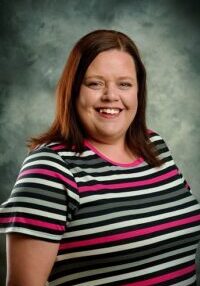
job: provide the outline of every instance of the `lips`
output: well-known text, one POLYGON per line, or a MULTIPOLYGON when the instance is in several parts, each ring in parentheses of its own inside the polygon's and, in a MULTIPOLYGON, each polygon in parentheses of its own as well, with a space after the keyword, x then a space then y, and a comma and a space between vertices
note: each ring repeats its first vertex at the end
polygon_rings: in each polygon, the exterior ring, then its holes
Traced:
POLYGON ((96 108, 96 112, 97 111, 101 114, 116 115, 117 115, 123 110, 120 108, 104 107, 99 107, 101 108, 96 108))

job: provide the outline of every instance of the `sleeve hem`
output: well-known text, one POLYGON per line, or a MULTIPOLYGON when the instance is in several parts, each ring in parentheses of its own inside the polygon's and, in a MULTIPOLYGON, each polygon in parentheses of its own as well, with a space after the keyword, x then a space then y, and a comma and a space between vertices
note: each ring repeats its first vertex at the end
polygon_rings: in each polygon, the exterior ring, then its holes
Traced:
POLYGON ((6 229, 0 229, 0 233, 5 234, 13 234, 11 233, 22 234, 28 236, 35 239, 51 242, 60 243, 62 236, 49 235, 42 234, 44 235, 28 230, 24 229, 8 228, 6 229))

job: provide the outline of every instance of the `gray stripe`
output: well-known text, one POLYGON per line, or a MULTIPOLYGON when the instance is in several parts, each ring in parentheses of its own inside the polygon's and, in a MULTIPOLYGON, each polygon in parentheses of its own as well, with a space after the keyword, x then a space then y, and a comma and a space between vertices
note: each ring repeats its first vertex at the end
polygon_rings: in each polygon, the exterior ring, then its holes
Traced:
POLYGON ((103 264, 118 262, 119 262, 121 265, 123 261, 129 261, 137 259, 146 256, 151 255, 155 256, 156 252, 158 252, 166 250, 168 252, 171 248, 183 245, 189 242, 191 246, 194 241, 194 247, 196 247, 200 236, 198 235, 197 235, 193 237, 189 237, 185 239, 177 240, 174 242, 168 243, 164 242, 164 244, 160 246, 155 246, 152 248, 151 244, 147 250, 141 249, 140 251, 123 255, 121 254, 118 256, 113 256, 112 253, 108 255, 112 257, 100 258, 101 257, 96 257, 92 259, 91 260, 90 256, 87 262, 85 258, 84 261, 79 261, 78 257, 76 263, 70 263, 70 260, 62 260, 63 265, 57 266, 53 273, 58 273, 64 270, 79 269, 79 270, 83 267, 88 267, 103 264))
MULTIPOLYGON (((160 144, 159 144, 155 146, 157 150, 159 150, 167 147, 166 144, 162 143, 160 144)), ((156 141, 155 140, 155 142, 156 142, 156 141)))
MULTIPOLYGON (((42 199, 32 198, 24 196, 25 197, 21 196, 23 197, 13 197, 8 199, 7 203, 13 203, 13 205, 17 207, 18 205, 18 203, 29 203, 35 206, 36 209, 44 206, 48 206, 48 207, 53 209, 58 210, 66 211, 66 205, 64 201, 61 203, 46 201, 48 200, 42 199)), ((11 209, 12 211, 12 208, 11 209)))
MULTIPOLYGON (((88 174, 101 173, 103 174, 104 172, 113 171, 120 171, 124 172, 124 167, 116 165, 109 165, 111 166, 106 165, 105 167, 96 167, 95 169, 93 168, 85 168, 83 169, 79 167, 77 167, 70 169, 71 172, 75 174, 82 172, 84 172, 88 174)), ((146 162, 142 162, 139 166, 135 166, 125 167, 128 169, 133 170, 134 168, 138 168, 138 169, 147 165, 147 163, 146 162)))
POLYGON ((43 190, 36 188, 32 188, 28 187, 24 188, 19 187, 15 187, 12 192, 11 198, 12 197, 14 196, 12 195, 19 194, 20 196, 20 192, 30 193, 42 195, 49 197, 55 198, 58 199, 65 200, 65 195, 58 191, 54 192, 56 191, 52 192, 47 190, 41 189, 43 190))
MULTIPOLYGON (((191 245, 193 246, 189 246, 182 249, 178 249, 155 256, 142 259, 140 261, 136 261, 118 265, 101 268, 93 269, 91 269, 84 271, 78 273, 78 278, 89 277, 95 275, 107 273, 120 270, 127 269, 129 272, 131 267, 132 268, 142 265, 143 265, 159 260, 173 256, 173 260, 169 262, 164 262, 165 265, 165 263, 172 264, 176 264, 177 261, 180 265, 180 258, 177 258, 176 255, 186 252, 196 249, 196 246, 191 245)), ((66 277, 60 278, 65 282, 77 279, 77 273, 69 275, 66 277)), ((193 259, 194 254, 189 254, 191 255, 186 255, 183 260, 186 261, 191 261, 191 259, 193 259)), ((158 264, 153 267, 157 267, 157 265, 163 265, 163 261, 162 263, 156 263, 158 264)), ((134 271, 133 268, 132 271, 134 271)), ((115 277, 115 276, 116 275, 112 276, 115 277)))
MULTIPOLYGON (((74 164, 81 165, 92 165, 102 163, 102 159, 101 158, 97 158, 88 160, 81 159, 81 160, 78 159, 77 161, 75 158, 71 159, 71 160, 67 158, 68 159, 65 159, 66 162, 71 163, 74 165, 74 164)), ((94 172, 94 169, 93 170, 94 172)))
POLYGON ((128 199, 130 200, 126 201, 114 202, 106 204, 104 203, 101 205, 97 205, 90 207, 84 207, 84 208, 79 210, 78 214, 81 214, 94 212, 106 210, 115 208, 123 206, 127 206, 144 205, 145 203, 149 203, 156 202, 161 200, 173 198, 181 194, 187 194, 188 192, 189 191, 185 189, 181 189, 177 191, 168 192, 167 194, 153 197, 146 198, 145 199, 143 195, 141 200, 136 200, 134 196, 132 200, 131 201, 130 196, 128 199))
MULTIPOLYGON (((186 280, 179 282, 175 284, 172 285, 174 286, 194 286, 194 282, 196 282, 196 275, 193 275, 193 276, 186 280)), ((195 285, 197 286, 196 283, 195 285)))
MULTIPOLYGON (((95 213, 94 215, 89 217, 90 218, 84 218, 74 221, 73 220, 72 226, 79 226, 79 225, 83 226, 87 224, 89 228, 91 226, 89 224, 93 223, 97 223, 96 225, 100 222, 110 220, 114 218, 121 218, 125 216, 132 216, 134 215, 136 220, 136 215, 138 215, 145 214, 151 213, 156 211, 160 211, 160 213, 165 210, 175 207, 177 207, 186 203, 194 201, 194 199, 190 196, 185 198, 173 201, 169 203, 162 204, 158 204, 155 206, 142 207, 140 208, 128 210, 114 210, 111 212, 106 214, 100 215, 95 216, 95 213)), ((123 203, 120 205, 123 206, 123 203)))

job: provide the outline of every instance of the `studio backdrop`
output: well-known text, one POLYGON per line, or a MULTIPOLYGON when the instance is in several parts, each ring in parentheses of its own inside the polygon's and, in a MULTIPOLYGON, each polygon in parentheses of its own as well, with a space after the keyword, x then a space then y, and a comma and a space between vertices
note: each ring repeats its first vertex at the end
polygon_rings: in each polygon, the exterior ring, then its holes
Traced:
MULTIPOLYGON (((200 69, 200 8, 199 1, 171 0, 166 1, 156 0, 54 0, 0 0, 0 7, 0 151, 0 203, 6 200, 9 195, 17 176, 22 162, 27 154, 26 141, 30 136, 37 135, 45 130, 52 121, 54 113, 54 94, 56 84, 70 50, 77 40, 85 34, 95 29, 115 29, 126 33, 135 41, 141 52, 142 58, 147 69, 148 99, 148 127, 158 132, 167 141, 175 160, 192 188, 194 194, 200 203, 200 154, 199 150, 200 142, 200 99, 199 95, 200 87, 199 73, 200 69)), ((6 265, 5 235, 0 235, 0 285, 4 285, 5 281, 6 265)), ((200 269, 199 259, 197 255, 197 264, 200 269)))

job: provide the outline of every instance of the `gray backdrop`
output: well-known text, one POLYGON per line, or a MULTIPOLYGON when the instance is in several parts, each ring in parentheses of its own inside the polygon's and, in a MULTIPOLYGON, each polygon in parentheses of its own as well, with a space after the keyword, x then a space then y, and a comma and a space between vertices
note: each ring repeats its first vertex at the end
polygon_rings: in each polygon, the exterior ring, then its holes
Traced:
MULTIPOLYGON (((168 0, 122 0, 42 0, 18 0, 12 1, 0 0, 0 132, 0 186, 0 203, 7 198, 14 183, 21 164, 27 152, 25 141, 29 136, 38 134, 48 127, 53 117, 54 111, 54 92, 56 83, 63 68, 67 56, 74 43, 84 34, 94 29, 105 28, 116 29, 126 33, 135 40, 140 49, 148 74, 148 123, 149 127, 159 132, 167 141, 178 165, 189 182, 196 197, 200 201, 199 183, 200 159, 199 151, 200 141, 200 122, 199 118, 200 104, 199 96, 200 84, 199 74, 200 68, 200 8, 199 1, 168 0)), ((4 285, 6 263, 5 262, 5 237, 0 235, 0 285, 4 285)))

